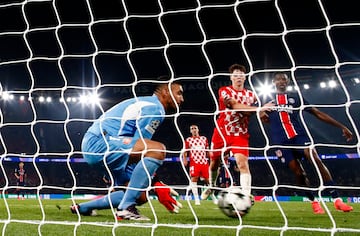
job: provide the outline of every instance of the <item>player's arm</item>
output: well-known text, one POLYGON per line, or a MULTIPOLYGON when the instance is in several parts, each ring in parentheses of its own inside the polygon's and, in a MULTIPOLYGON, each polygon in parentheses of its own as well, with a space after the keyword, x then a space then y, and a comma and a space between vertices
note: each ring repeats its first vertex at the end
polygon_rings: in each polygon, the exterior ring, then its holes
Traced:
POLYGON ((14 174, 17 179, 21 178, 20 177, 17 172, 17 170, 16 168, 14 174))
POLYGON ((344 125, 333 118, 329 115, 325 113, 314 107, 312 107, 307 111, 310 113, 320 120, 341 129, 343 133, 343 135, 346 139, 348 141, 352 140, 353 135, 351 131, 344 125))
MULTIPOLYGON (((258 107, 259 106, 252 106, 244 104, 237 102, 235 99, 227 97, 225 98, 224 99, 224 103, 226 107, 230 109, 239 110, 243 112, 249 112, 249 114, 252 114, 257 111, 258 107)), ((260 108, 260 113, 263 112, 270 111, 274 104, 273 102, 271 102, 264 104, 265 105, 260 108)))
POLYGON ((185 151, 184 151, 182 156, 183 160, 183 163, 185 167, 188 165, 188 161, 187 159, 190 153, 189 148, 190 150, 190 145, 188 139, 186 139, 185 142, 185 151))
POLYGON ((205 149, 207 158, 212 159, 213 155, 213 153, 211 149, 210 151, 208 139, 206 139, 206 151, 205 149))
POLYGON ((276 106, 275 102, 276 101, 272 100, 265 103, 264 108, 265 106, 269 109, 263 110, 261 110, 259 114, 259 115, 261 122, 266 123, 270 123, 269 116, 268 112, 273 112, 273 108, 272 107, 276 106))
POLYGON ((188 151, 185 151, 182 156, 183 158, 183 163, 185 167, 188 165, 188 160, 187 159, 188 155, 188 151))
POLYGON ((206 153, 207 153, 207 157, 210 159, 212 159, 213 155, 213 152, 211 150, 207 150, 206 153))
POLYGON ((141 118, 137 120, 137 127, 138 127, 134 134, 134 139, 136 140, 140 138, 149 139, 151 139, 153 135, 158 127, 162 122, 164 118, 157 106, 147 106, 141 109, 141 118))

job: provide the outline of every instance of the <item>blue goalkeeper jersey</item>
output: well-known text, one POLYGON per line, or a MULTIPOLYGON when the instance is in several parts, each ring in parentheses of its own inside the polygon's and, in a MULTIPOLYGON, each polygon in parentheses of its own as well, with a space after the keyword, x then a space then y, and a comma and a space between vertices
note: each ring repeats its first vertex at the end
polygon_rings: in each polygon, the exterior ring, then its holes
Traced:
POLYGON ((160 102, 157 96, 153 95, 154 96, 147 96, 128 99, 114 106, 107 111, 97 120, 93 124, 88 130, 87 132, 97 135, 105 134, 113 137, 119 136, 132 137, 132 143, 134 144, 139 138, 151 139, 155 131, 164 120, 165 112, 163 105, 160 102))
MULTIPOLYGON (((293 138, 298 135, 306 135, 305 129, 300 119, 300 111, 301 101, 298 93, 286 93, 282 94, 278 93, 273 96, 276 99, 272 100, 275 104, 275 108, 270 112, 268 113, 269 117, 270 125, 270 133, 272 144, 283 144, 288 140, 293 138)), ((304 105, 310 104, 303 98, 304 105)), ((304 111, 309 111, 310 108, 305 108, 304 111)))

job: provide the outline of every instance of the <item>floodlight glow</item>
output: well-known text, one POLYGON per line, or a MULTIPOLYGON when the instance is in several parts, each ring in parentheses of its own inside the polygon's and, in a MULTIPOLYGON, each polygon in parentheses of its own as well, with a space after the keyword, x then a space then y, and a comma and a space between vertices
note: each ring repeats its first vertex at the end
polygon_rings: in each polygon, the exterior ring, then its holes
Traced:
POLYGON ((52 98, 51 97, 47 97, 46 100, 46 102, 50 103, 52 100, 52 98))
POLYGON ((5 100, 12 100, 14 97, 14 95, 9 93, 5 91, 5 92, 2 93, 2 98, 5 100))
POLYGON ((293 90, 293 86, 289 86, 285 89, 288 91, 292 91, 293 90))
POLYGON ((71 100, 71 101, 75 103, 77 100, 77 98, 76 97, 72 97, 71 100))
POLYGON ((64 98, 62 97, 60 97, 59 100, 59 102, 62 102, 60 103, 64 102, 64 98))
POLYGON ((304 84, 303 86, 305 90, 306 88, 306 90, 310 88, 310 86, 308 84, 304 84))
POLYGON ((24 101, 25 100, 25 96, 23 95, 22 94, 19 98, 20 101, 24 101))
MULTIPOLYGON (((265 98, 267 97, 271 97, 271 93, 275 92, 274 91, 274 89, 271 83, 269 85, 268 81, 263 82, 265 83, 259 82, 259 86, 255 89, 258 91, 259 96, 261 96, 265 98)), ((95 99, 98 100, 98 97, 95 99)))
POLYGON ((328 83, 329 87, 332 88, 336 87, 337 85, 336 81, 332 80, 331 79, 328 83))
POLYGON ((89 98, 89 99, 92 104, 96 104, 99 103, 99 97, 97 93, 94 93, 90 95, 89 98))
POLYGON ((357 84, 359 84, 360 83, 360 79, 358 78, 354 78, 354 82, 357 84))
POLYGON ((72 100, 72 97, 67 97, 66 101, 69 102, 72 100))
POLYGON ((91 94, 84 95, 80 95, 79 98, 79 102, 83 104, 97 104, 99 102, 99 98, 97 94, 98 93, 89 93, 91 94))
POLYGON ((320 85, 321 88, 325 88, 326 87, 326 83, 325 82, 321 82, 320 85))
POLYGON ((87 103, 88 101, 88 97, 85 95, 81 95, 79 98, 79 102, 83 104, 87 103))
POLYGON ((39 102, 44 102, 45 100, 46 99, 42 96, 41 96, 38 98, 39 102))

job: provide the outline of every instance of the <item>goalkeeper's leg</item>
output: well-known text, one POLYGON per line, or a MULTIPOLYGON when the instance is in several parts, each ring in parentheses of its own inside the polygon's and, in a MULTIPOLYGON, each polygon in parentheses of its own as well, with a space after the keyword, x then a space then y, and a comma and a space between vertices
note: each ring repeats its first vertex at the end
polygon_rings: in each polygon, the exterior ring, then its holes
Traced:
POLYGON ((147 217, 140 215, 138 211, 135 207, 136 205, 136 201, 139 197, 142 191, 151 186, 151 178, 155 173, 157 169, 161 166, 165 157, 165 152, 166 148, 162 143, 151 140, 145 139, 143 140, 138 140, 134 146, 130 155, 130 161, 138 162, 132 173, 128 187, 125 193, 123 198, 118 207, 118 211, 117 213, 118 219, 150 220, 147 217), (153 150, 147 152, 143 157, 141 153, 145 148, 145 146, 147 150, 153 150))
POLYGON ((132 205, 136 205, 136 199, 140 198, 141 191, 136 189, 141 189, 145 190, 149 186, 151 186, 151 176, 153 176, 155 172, 162 163, 162 160, 158 160, 150 157, 146 157, 137 164, 133 172, 129 183, 128 188, 125 193, 123 198, 118 207, 118 209, 126 209, 132 205), (145 169, 149 172, 147 173, 145 169), (148 173, 150 177, 149 179, 148 173))
POLYGON ((124 195, 124 193, 121 189, 120 191, 116 191, 111 193, 110 194, 105 196, 98 199, 74 205, 70 208, 72 213, 76 214, 76 210, 78 210, 81 215, 87 215, 91 216, 96 215, 96 214, 95 210, 110 209, 112 204, 112 207, 116 208, 118 206, 124 195))

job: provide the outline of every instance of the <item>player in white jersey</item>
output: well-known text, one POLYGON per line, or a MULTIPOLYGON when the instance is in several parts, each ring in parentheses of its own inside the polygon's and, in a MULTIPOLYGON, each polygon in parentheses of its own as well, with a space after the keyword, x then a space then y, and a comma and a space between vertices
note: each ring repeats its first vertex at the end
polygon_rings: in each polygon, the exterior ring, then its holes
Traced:
POLYGON ((190 131, 192 135, 185 140, 185 151, 183 157, 183 162, 186 167, 188 163, 187 157, 189 157, 189 169, 191 180, 191 189, 194 196, 196 205, 200 205, 200 201, 198 193, 198 189, 197 185, 200 178, 203 178, 206 185, 210 184, 209 183, 209 165, 208 158, 210 154, 209 149, 208 139, 204 136, 200 136, 198 126, 193 123, 190 127, 190 131))
MULTIPOLYGON (((128 184, 129 188, 125 191, 116 191, 111 193, 103 198, 75 205, 70 208, 73 213, 78 212, 83 215, 90 215, 94 209, 106 209, 112 206, 117 209, 117 219, 145 220, 149 220, 148 217, 140 215, 135 206, 144 202, 144 193, 152 182, 151 178, 162 164, 165 157, 166 149, 164 145, 157 141, 151 140, 152 136, 164 119, 165 115, 165 111, 174 109, 183 102, 183 90, 181 85, 176 82, 171 83, 160 83, 156 88, 153 96, 142 96, 126 100, 116 105, 107 111, 90 126, 83 139, 82 144, 82 150, 84 158, 88 164, 104 169, 105 165, 110 169, 114 182, 114 186, 124 186, 128 184)), ((159 195, 161 191, 157 191, 160 202, 164 204, 170 212, 176 212, 175 206, 178 202, 173 202, 171 197, 159 195)), ((154 186, 164 186, 158 182, 154 186)))

